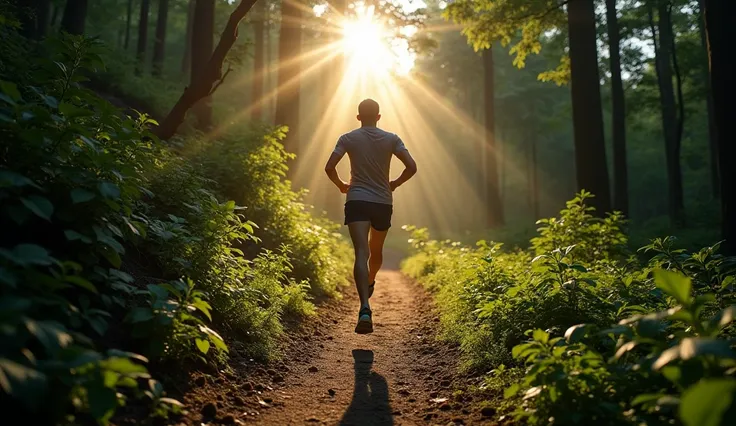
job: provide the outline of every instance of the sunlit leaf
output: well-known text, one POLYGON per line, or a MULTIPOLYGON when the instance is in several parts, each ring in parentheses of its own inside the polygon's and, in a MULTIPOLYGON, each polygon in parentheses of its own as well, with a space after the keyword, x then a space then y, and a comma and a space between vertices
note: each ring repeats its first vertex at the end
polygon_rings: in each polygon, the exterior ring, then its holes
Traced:
POLYGON ((200 352, 204 353, 202 354, 207 354, 209 350, 210 346, 210 342, 207 340, 196 338, 195 343, 200 352))
POLYGON ((660 289, 680 303, 687 305, 691 302, 691 294, 692 282, 690 278, 678 273, 662 269, 654 270, 655 285, 660 289))
POLYGON ((679 411, 680 417, 686 426, 718 426, 723 424, 723 416, 732 405, 736 394, 736 379, 730 378, 714 378, 703 380, 688 389, 683 393, 679 411))

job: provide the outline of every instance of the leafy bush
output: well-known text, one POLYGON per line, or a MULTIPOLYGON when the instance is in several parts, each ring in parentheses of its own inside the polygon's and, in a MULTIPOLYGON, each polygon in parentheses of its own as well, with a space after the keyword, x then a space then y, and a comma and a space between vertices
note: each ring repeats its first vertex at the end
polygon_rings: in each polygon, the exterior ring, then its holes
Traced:
MULTIPOLYGON (((226 337, 245 337, 237 349, 264 357, 272 355, 286 315, 309 315, 314 311, 307 292, 333 294, 347 270, 339 254, 345 243, 318 220, 312 218, 284 182, 261 180, 251 190, 268 192, 261 201, 241 196, 244 207, 238 207, 222 190, 230 181, 216 182, 216 176, 196 158, 185 158, 147 131, 153 121, 143 114, 134 119, 80 85, 103 66, 100 53, 105 49, 96 41, 67 35, 35 44, 21 38, 0 19, 0 52, 13 52, 15 46, 26 45, 37 54, 3 56, 0 73, 0 225, 0 326, 0 403, 4 407, 21 402, 28 424, 107 422, 126 400, 146 399, 152 415, 165 416, 179 412, 181 404, 165 396, 162 384, 152 379, 146 367, 149 359, 182 365, 187 361, 222 362, 228 353, 226 337), (262 232, 282 227, 273 236, 262 232), (321 244, 314 255, 308 251, 321 244)), ((248 176, 248 169, 261 160, 281 171, 286 157, 282 151, 274 150, 261 135, 250 135, 251 144, 239 177, 248 176)))
POLYGON ((594 421, 609 424, 670 424, 673 418, 688 424, 723 424, 732 410, 734 362, 732 319, 734 311, 734 283, 736 260, 718 255, 718 244, 693 253, 676 247, 672 237, 654 239, 635 256, 628 253, 623 217, 615 213, 601 220, 585 202, 589 194, 581 193, 561 212, 560 219, 539 220, 539 235, 532 239, 530 251, 503 252, 501 244, 481 241, 474 250, 448 241, 431 241, 426 230, 408 227, 414 252, 402 268, 437 294, 445 337, 461 344, 468 368, 491 373, 485 386, 498 390, 505 388, 506 402, 496 401, 503 412, 526 424, 589 424, 594 421), (695 409, 714 389, 732 396, 721 400, 718 406, 695 409))

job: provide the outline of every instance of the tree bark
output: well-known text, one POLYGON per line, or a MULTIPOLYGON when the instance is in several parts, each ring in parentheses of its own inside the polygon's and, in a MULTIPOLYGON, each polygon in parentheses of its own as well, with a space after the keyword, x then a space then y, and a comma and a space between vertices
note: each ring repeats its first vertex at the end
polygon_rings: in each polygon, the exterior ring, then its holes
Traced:
POLYGON ((577 183, 579 190, 585 190, 595 194, 590 205, 596 208, 596 214, 602 216, 611 210, 609 179, 607 169, 603 121, 597 55, 594 3, 589 0, 571 0, 568 5, 569 49, 570 58, 572 107, 577 183))
MULTIPOLYGON (((671 14, 669 8, 669 0, 654 0, 657 1, 659 19, 658 24, 659 36, 657 40, 655 27, 651 21, 655 47, 655 65, 660 95, 661 115, 665 146, 665 154, 668 185, 668 210, 670 218, 673 224, 682 224, 684 206, 680 160, 680 144, 678 140, 678 122, 675 95, 673 82, 672 59, 672 48, 674 44, 674 36, 672 32, 671 14)), ((650 3, 650 20, 654 21, 650 3)))
MULTIPOLYGON (((203 76, 207 65, 207 60, 212 55, 213 43, 215 7, 215 0, 196 0, 195 12, 193 25, 192 38, 191 71, 191 75, 190 84, 192 85, 203 76)), ((195 105, 193 111, 197 119, 197 128, 202 131, 206 131, 210 129, 212 125, 212 113, 211 96, 208 94, 195 105)))
POLYGON ((164 61, 165 57, 165 50, 167 26, 167 20, 169 5, 169 0, 159 0, 158 11, 155 40, 154 41, 153 68, 153 76, 161 76, 163 72, 164 61))
POLYGON ((34 0, 33 4, 35 15, 33 31, 33 37, 38 40, 39 40, 46 36, 48 30, 51 8, 51 4, 50 0, 34 0))
POLYGON ((127 51, 129 47, 130 41, 130 31, 132 18, 133 6, 133 0, 128 0, 127 7, 126 23, 124 41, 123 48, 127 51))
POLYGON ((192 32, 196 4, 196 0, 189 0, 187 14, 187 24, 186 28, 185 41, 184 52, 182 57, 181 68, 181 72, 183 75, 187 75, 190 69, 191 65, 191 56, 192 32))
POLYGON ((736 73, 736 63, 733 59, 733 42, 736 38, 736 6, 734 2, 719 0, 704 0, 704 8, 711 80, 713 87, 713 108, 717 142, 721 191, 721 207, 722 237, 725 241, 722 245, 722 252, 728 255, 736 255, 736 130, 733 121, 736 116, 736 83, 733 77, 736 73))
POLYGON ((68 0, 65 7, 61 23, 61 30, 74 35, 80 35, 84 34, 88 4, 88 0, 68 0))
POLYGON ((698 23, 701 45, 705 53, 704 64, 704 80, 706 83, 706 103, 708 122, 708 136, 710 156, 711 180, 712 193, 714 198, 719 198, 720 194, 720 190, 718 158, 718 151, 716 129, 713 106, 713 89, 708 64, 708 52, 707 37, 705 27, 704 7, 703 0, 699 0, 700 9, 698 23))
POLYGON ((211 94, 217 87, 217 83, 223 80, 222 68, 226 55, 238 38, 238 26, 240 22, 256 2, 258 0, 242 0, 231 14, 214 51, 202 68, 198 79, 192 79, 190 86, 186 88, 177 102, 158 127, 154 128, 154 134, 161 139, 168 139, 173 136, 184 119, 187 112, 195 103, 211 94))
POLYGON ((484 67, 484 116, 485 128, 484 137, 486 162, 485 167, 486 193, 485 199, 487 208, 486 225, 490 228, 496 228, 504 225, 504 219, 503 208, 499 194, 498 162, 495 137, 495 75, 493 53, 492 46, 482 52, 483 63, 484 67))
POLYGON ((138 35, 136 56, 137 58, 136 73, 140 75, 145 65, 146 59, 146 55, 148 27, 148 21, 150 5, 150 0, 141 0, 141 4, 139 18, 138 35))
POLYGON ((621 212, 625 215, 629 214, 628 197, 628 182, 625 113, 625 96, 621 73, 620 46, 620 35, 616 7, 616 0, 606 0, 606 6, 610 59, 612 106, 612 131, 613 153, 613 208, 621 212))
POLYGON ((254 41, 254 49, 253 72, 251 95, 251 119, 254 121, 260 121, 263 116, 263 96, 265 71, 264 66, 264 31, 265 9, 265 3, 262 2, 255 7, 253 23, 254 41))
MULTIPOLYGON (((285 149, 298 155, 300 142, 299 135, 300 78, 301 61, 299 59, 301 47, 301 5, 298 0, 283 0, 281 11, 281 21, 278 47, 279 51, 278 84, 278 93, 275 116, 276 124, 288 126, 289 132, 284 142, 285 149)), ((293 176, 293 166, 289 175, 293 176)))

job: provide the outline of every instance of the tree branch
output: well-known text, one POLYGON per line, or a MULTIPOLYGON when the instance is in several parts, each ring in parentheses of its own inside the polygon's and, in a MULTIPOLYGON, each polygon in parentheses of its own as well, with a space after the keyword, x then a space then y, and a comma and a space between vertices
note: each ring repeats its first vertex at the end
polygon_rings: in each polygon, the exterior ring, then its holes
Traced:
POLYGON ((225 58, 237 39, 238 35, 238 26, 241 21, 251 9, 258 0, 242 0, 231 14, 218 42, 199 79, 193 82, 186 88, 177 102, 166 117, 152 132, 160 139, 169 139, 174 135, 186 116, 187 111, 199 101, 212 94, 223 81, 229 70, 223 76, 222 69, 225 58))

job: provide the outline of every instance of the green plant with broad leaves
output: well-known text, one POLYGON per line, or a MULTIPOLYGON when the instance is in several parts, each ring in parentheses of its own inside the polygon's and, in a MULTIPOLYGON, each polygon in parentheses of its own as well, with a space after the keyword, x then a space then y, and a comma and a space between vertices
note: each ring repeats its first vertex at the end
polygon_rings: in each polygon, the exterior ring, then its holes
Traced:
POLYGON ((733 389, 735 368, 733 324, 736 260, 718 254, 719 243, 692 253, 677 247, 674 237, 655 238, 635 256, 628 251, 623 218, 615 214, 600 220, 584 202, 591 194, 582 193, 569 203, 558 219, 543 220, 530 250, 505 251, 500 243, 480 241, 474 249, 446 241, 432 241, 426 230, 406 227, 411 233, 412 256, 404 262, 403 269, 436 293, 444 337, 461 345, 466 368, 488 374, 480 390, 507 397, 487 402, 497 408, 498 416, 511 417, 524 424, 663 424, 710 425, 727 424, 734 414, 733 389))
MULTIPOLYGON (((10 20, 0 19, 0 52, 0 198, 0 350, 0 405, 18 410, 29 424, 108 424, 121 405, 145 405, 152 416, 165 417, 181 413, 181 404, 165 395, 162 383, 150 377, 162 360, 185 369, 225 360, 229 350, 224 339, 236 336, 239 352, 264 357, 273 356, 285 315, 310 315, 314 308, 307 293, 310 289, 335 289, 347 270, 341 251, 344 244, 329 225, 312 218, 289 187, 279 180, 287 154, 277 148, 283 132, 264 130, 246 136, 251 141, 242 154, 251 161, 239 165, 242 176, 252 164, 276 165, 273 171, 258 169, 266 176, 251 191, 264 193, 265 200, 250 202, 249 196, 240 198, 241 207, 222 194, 229 181, 218 182, 210 167, 180 154, 173 145, 160 142, 148 129, 156 123, 143 113, 131 117, 82 85, 88 77, 101 70, 105 47, 97 40, 65 35, 36 42, 20 38, 10 20), (283 214, 288 217, 288 232, 264 234, 277 249, 266 251, 258 232, 278 229, 283 214), (294 271, 297 255, 301 271, 294 271), (259 228, 251 219, 262 218, 259 228), (305 254, 315 246, 317 254, 305 254), (18 46, 28 51, 17 55, 18 46)), ((187 139, 180 143, 201 143, 195 138, 187 139)))

